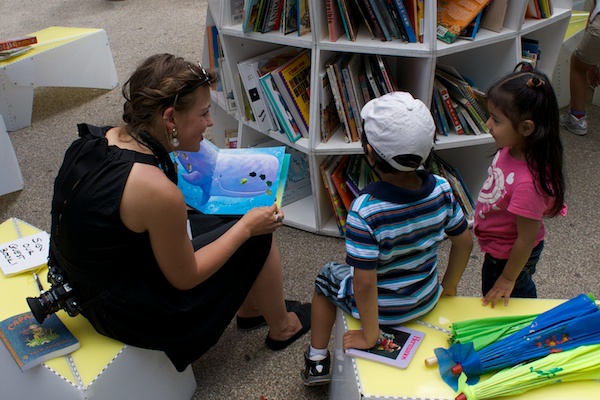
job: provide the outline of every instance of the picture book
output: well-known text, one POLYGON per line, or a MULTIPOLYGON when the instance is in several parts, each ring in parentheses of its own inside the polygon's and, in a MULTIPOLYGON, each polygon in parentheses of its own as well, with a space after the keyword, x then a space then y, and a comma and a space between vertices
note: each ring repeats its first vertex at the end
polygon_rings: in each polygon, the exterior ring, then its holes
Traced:
POLYGON ((50 314, 40 325, 30 311, 9 317, 0 322, 0 338, 22 371, 26 371, 50 359, 66 355, 71 353, 80 347, 80 343, 59 318, 56 314, 50 314))
POLYGON ((366 350, 362 350, 350 348, 346 350, 346 354, 355 357, 363 358, 401 368, 407 368, 418 348, 424 339, 426 333, 401 326, 382 326, 380 339, 377 345, 370 349, 366 350))
POLYGON ((330 199, 330 203, 332 207, 333 214, 341 236, 345 236, 345 230, 347 211, 336 189, 332 179, 332 173, 339 164, 342 158, 342 155, 329 155, 319 166, 320 173, 322 178, 325 189, 330 199))
POLYGON ((254 207, 269 206, 275 203, 281 206, 290 164, 290 155, 285 153, 285 147, 260 147, 229 149, 220 149, 208 140, 202 140, 199 152, 175 152, 171 154, 178 167, 178 185, 184 196, 188 206, 206 214, 229 215, 242 215, 254 207))
POLYGON ((321 140, 322 143, 327 143, 341 124, 337 110, 329 76, 328 71, 322 71, 319 73, 320 85, 320 94, 319 98, 320 102, 321 140))
POLYGON ((2 61, 19 56, 28 52, 33 48, 30 46, 22 46, 24 47, 19 47, 8 50, 0 50, 0 61, 2 61))
POLYGON ((437 19, 437 38, 442 41, 448 43, 453 43, 464 29, 471 23, 489 2, 491 0, 438 0, 437 19))
POLYGON ((270 72, 292 115, 300 128, 303 136, 308 138, 309 132, 310 94, 311 54, 309 50, 303 50, 298 55, 279 67, 270 72))
POLYGON ((287 205, 311 195, 312 193, 312 188, 310 178, 310 171, 308 157, 306 154, 292 147, 285 148, 290 155, 290 162, 288 176, 282 203, 283 206, 287 205))
POLYGON ((242 28, 244 33, 252 32, 257 19, 260 5, 260 0, 245 0, 244 5, 243 13, 244 13, 242 28))
MULTIPOLYGON (((0 243, 0 267, 5 277, 37 269, 46 266, 49 248, 49 236, 47 232, 43 231, 39 232, 12 240, 4 243, 0 243)), ((13 223, 17 223, 13 218, 13 223)))
POLYGON ((343 125, 344 137, 345 142, 351 142, 351 135, 347 117, 346 116, 343 103, 342 102, 342 97, 334 66, 335 60, 337 58, 337 54, 327 62, 325 66, 332 92, 335 103, 338 118, 343 125))
POLYGON ((282 30, 284 34, 287 34, 295 32, 298 30, 297 19, 297 10, 298 4, 296 3, 300 0, 286 0, 285 3, 284 8, 282 11, 283 16, 282 19, 282 30))
POLYGON ((308 0, 297 0, 297 24, 298 28, 297 30, 298 36, 302 36, 311 32, 309 2, 308 0))

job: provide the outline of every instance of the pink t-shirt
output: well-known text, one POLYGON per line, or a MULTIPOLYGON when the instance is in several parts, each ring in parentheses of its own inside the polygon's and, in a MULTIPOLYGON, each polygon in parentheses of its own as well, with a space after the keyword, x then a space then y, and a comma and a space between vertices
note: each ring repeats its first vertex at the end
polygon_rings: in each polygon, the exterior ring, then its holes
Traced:
MULTIPOLYGON (((478 195, 474 223, 474 231, 482 251, 498 259, 508 259, 517 235, 516 216, 520 216, 541 221, 553 204, 553 198, 540 191, 536 191, 534 178, 527 165, 526 161, 516 159, 509 153, 509 147, 500 149, 495 156, 491 165, 488 169, 489 175, 478 195)), ((545 229, 542 221, 536 240, 535 245, 544 239, 545 229)))

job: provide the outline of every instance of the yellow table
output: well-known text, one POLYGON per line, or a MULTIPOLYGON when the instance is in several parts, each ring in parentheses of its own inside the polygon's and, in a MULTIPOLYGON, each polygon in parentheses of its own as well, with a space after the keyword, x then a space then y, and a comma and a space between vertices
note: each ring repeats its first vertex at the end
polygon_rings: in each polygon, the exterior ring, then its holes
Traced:
POLYGON ((19 56, 0 62, 0 113, 3 117, 8 131, 13 131, 30 125, 33 100, 34 88, 40 86, 63 87, 77 87, 111 89, 119 85, 113 58, 108 43, 106 32, 101 29, 62 27, 55 26, 28 34, 37 37, 39 43, 32 45, 32 50, 19 56))
MULTIPOLYGON (((43 398, 48 399, 64 400, 93 398, 97 400, 132 399, 189 399, 195 391, 196 383, 192 368, 188 367, 184 372, 178 373, 163 352, 136 348, 98 334, 83 316, 69 317, 62 309, 57 314, 81 344, 80 348, 72 353, 73 367, 69 363, 67 357, 61 357, 50 360, 25 372, 21 371, 6 348, 0 343, 0 396, 2 400, 43 398)), ((32 273, 25 273, 7 278, 0 272, 0 319, 29 310, 25 298, 39 295, 32 273)), ((38 229, 18 219, 16 225, 11 218, 0 225, 0 243, 9 240, 35 233, 38 229)), ((47 281, 47 269, 45 266, 39 273, 40 279, 45 288, 49 288, 47 281)))
MULTIPOLYGON (((437 367, 425 367, 424 359, 434 356, 434 348, 448 347, 446 333, 415 322, 407 323, 406 327, 425 332, 426 336, 407 369, 401 369, 368 360, 352 358, 344 355, 341 349, 341 339, 346 329, 359 329, 360 322, 338 311, 335 330, 332 381, 330 388, 330 400, 362 399, 433 399, 437 400, 454 399, 456 394, 441 378, 437 367)), ((502 305, 493 309, 482 306, 480 298, 468 297, 443 297, 431 312, 418 320, 428 324, 446 329, 454 322, 478 318, 541 313, 565 301, 561 300, 526 299, 511 299, 507 308, 502 305)), ((521 395, 501 398, 509 400, 535 400, 596 399, 600 398, 600 381, 583 381, 557 384, 527 392, 521 395)))

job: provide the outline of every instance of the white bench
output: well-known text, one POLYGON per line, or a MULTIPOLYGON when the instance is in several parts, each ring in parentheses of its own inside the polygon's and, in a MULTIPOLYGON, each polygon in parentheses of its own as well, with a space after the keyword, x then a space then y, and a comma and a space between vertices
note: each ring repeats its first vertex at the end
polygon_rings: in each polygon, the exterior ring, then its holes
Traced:
MULTIPOLYGON (((54 358, 23 373, 0 340, 0 399, 5 400, 34 399, 55 400, 81 400, 85 399, 104 400, 138 399, 151 400, 189 400, 193 395, 197 386, 194 374, 190 365, 184 372, 178 373, 168 358, 163 352, 132 347, 98 334, 83 316, 70 317, 62 310, 57 314, 81 344, 80 348, 71 354, 73 365, 71 366, 66 357, 54 358)), ((28 310, 25 298, 29 296, 38 296, 38 290, 31 273, 26 273, 6 278, 0 271, 0 320, 28 310)), ((0 242, 11 240, 18 237, 13 221, 10 219, 0 224, 0 242)), ((39 230, 19 220, 18 228, 23 237, 39 230)), ((41 282, 46 282, 47 267, 40 274, 41 282)))
POLYGON ((13 131, 30 125, 35 87, 41 86, 56 87, 77 87, 107 89, 113 89, 119 84, 113 58, 108 43, 106 32, 101 29, 58 27, 51 27, 29 34, 37 37, 38 41, 28 53, 0 62, 0 113, 3 117, 8 131, 13 131))
POLYGON ((23 189, 23 179, 16 155, 1 114, 0 114, 0 196, 23 189))

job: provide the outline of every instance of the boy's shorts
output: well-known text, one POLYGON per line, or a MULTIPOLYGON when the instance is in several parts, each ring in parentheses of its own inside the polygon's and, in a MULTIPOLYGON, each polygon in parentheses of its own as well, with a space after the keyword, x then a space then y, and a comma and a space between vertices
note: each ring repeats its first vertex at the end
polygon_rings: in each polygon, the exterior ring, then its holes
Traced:
POLYGON ((583 37, 574 52, 574 55, 582 62, 589 65, 600 65, 600 13, 589 24, 585 32, 583 37))
POLYGON ((315 290, 323 295, 332 303, 348 314, 351 314, 351 302, 352 282, 351 267, 348 265, 331 262, 322 267, 315 281, 315 290))

